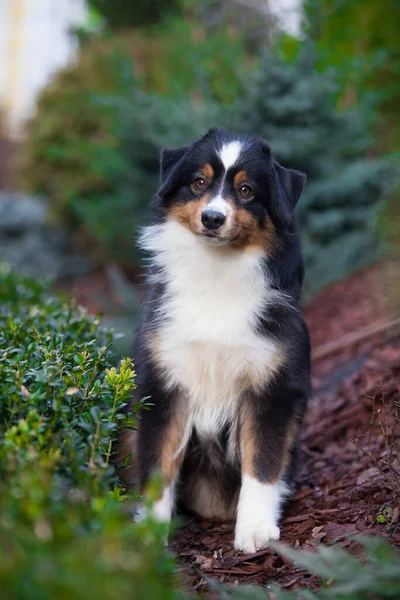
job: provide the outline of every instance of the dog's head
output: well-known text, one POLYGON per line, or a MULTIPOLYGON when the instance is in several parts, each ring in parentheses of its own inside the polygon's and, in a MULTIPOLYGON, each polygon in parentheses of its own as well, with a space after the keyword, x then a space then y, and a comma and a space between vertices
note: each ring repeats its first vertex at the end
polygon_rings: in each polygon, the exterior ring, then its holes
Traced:
POLYGON ((193 144, 179 149, 163 151, 161 157, 161 186, 157 195, 163 211, 205 242, 211 245, 226 245, 240 249, 259 247, 273 252, 281 232, 289 227, 293 218, 293 212, 304 186, 305 174, 282 167, 274 158, 268 145, 260 138, 236 136, 213 128, 207 134, 193 144))

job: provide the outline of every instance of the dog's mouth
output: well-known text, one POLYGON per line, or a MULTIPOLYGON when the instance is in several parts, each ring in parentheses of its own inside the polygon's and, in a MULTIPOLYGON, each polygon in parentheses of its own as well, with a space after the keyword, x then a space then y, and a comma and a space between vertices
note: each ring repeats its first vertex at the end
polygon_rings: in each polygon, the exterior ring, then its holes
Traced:
POLYGON ((228 238, 222 237, 219 235, 206 232, 203 232, 198 234, 199 238, 203 240, 206 244, 214 246, 220 246, 224 245, 229 244, 230 240, 228 238))

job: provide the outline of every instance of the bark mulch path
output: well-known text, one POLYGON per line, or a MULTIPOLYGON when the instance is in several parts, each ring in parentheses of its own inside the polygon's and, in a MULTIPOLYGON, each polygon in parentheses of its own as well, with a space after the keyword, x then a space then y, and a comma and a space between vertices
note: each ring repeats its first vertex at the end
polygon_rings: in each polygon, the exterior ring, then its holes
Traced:
POLYGON ((306 306, 304 312, 309 328, 313 348, 319 347, 352 332, 356 332, 373 323, 383 321, 388 318, 387 314, 386 290, 383 289, 383 271, 386 263, 381 262, 326 287, 313 299, 306 306))

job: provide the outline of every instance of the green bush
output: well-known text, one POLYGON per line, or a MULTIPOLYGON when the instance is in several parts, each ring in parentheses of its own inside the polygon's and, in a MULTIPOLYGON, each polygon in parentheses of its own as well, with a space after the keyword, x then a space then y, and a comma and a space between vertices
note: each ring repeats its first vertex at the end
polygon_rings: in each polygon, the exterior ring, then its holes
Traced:
POLYGON ((281 594, 277 597, 283 599, 304 599, 327 600, 332 598, 346 600, 360 600, 386 598, 398 598, 400 594, 400 553, 385 538, 358 538, 363 551, 360 557, 353 556, 339 545, 331 546, 320 546, 316 553, 307 551, 297 551, 288 547, 281 547, 278 551, 301 568, 305 569, 321 578, 323 586, 319 592, 312 594, 308 591, 300 591, 296 594, 281 594))
POLYGON ((122 361, 119 370, 111 366, 111 333, 101 328, 97 319, 87 317, 69 302, 51 296, 42 284, 15 277, 3 269, 0 273, 0 592, 1 600, 85 600, 91 597, 114 600, 122 598, 174 599, 178 597, 174 565, 161 546, 165 528, 150 521, 134 525, 122 501, 125 491, 120 487, 111 459, 118 431, 123 427, 134 426, 141 403, 134 405, 132 414, 125 416, 122 411, 134 387, 135 373, 130 359, 122 361))
POLYGON ((400 87, 399 82, 400 56, 398 50, 398 32, 400 25, 400 14, 398 8, 398 0, 386 0, 383 11, 375 0, 354 0, 350 2, 337 2, 337 0, 305 0, 304 5, 304 26, 305 34, 314 40, 318 53, 317 68, 323 74, 334 66, 336 71, 338 84, 337 93, 340 104, 345 106, 354 105, 361 98, 366 98, 374 106, 374 129, 376 133, 380 150, 400 152, 400 129, 399 125, 400 87))

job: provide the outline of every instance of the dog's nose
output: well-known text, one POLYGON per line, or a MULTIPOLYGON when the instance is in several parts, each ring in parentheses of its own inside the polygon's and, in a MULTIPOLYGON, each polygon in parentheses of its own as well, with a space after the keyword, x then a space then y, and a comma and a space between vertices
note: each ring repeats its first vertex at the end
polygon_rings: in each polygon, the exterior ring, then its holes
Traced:
POLYGON ((225 220, 225 215, 220 212, 212 210, 204 210, 201 217, 201 221, 206 228, 210 230, 215 230, 221 227, 225 220))

